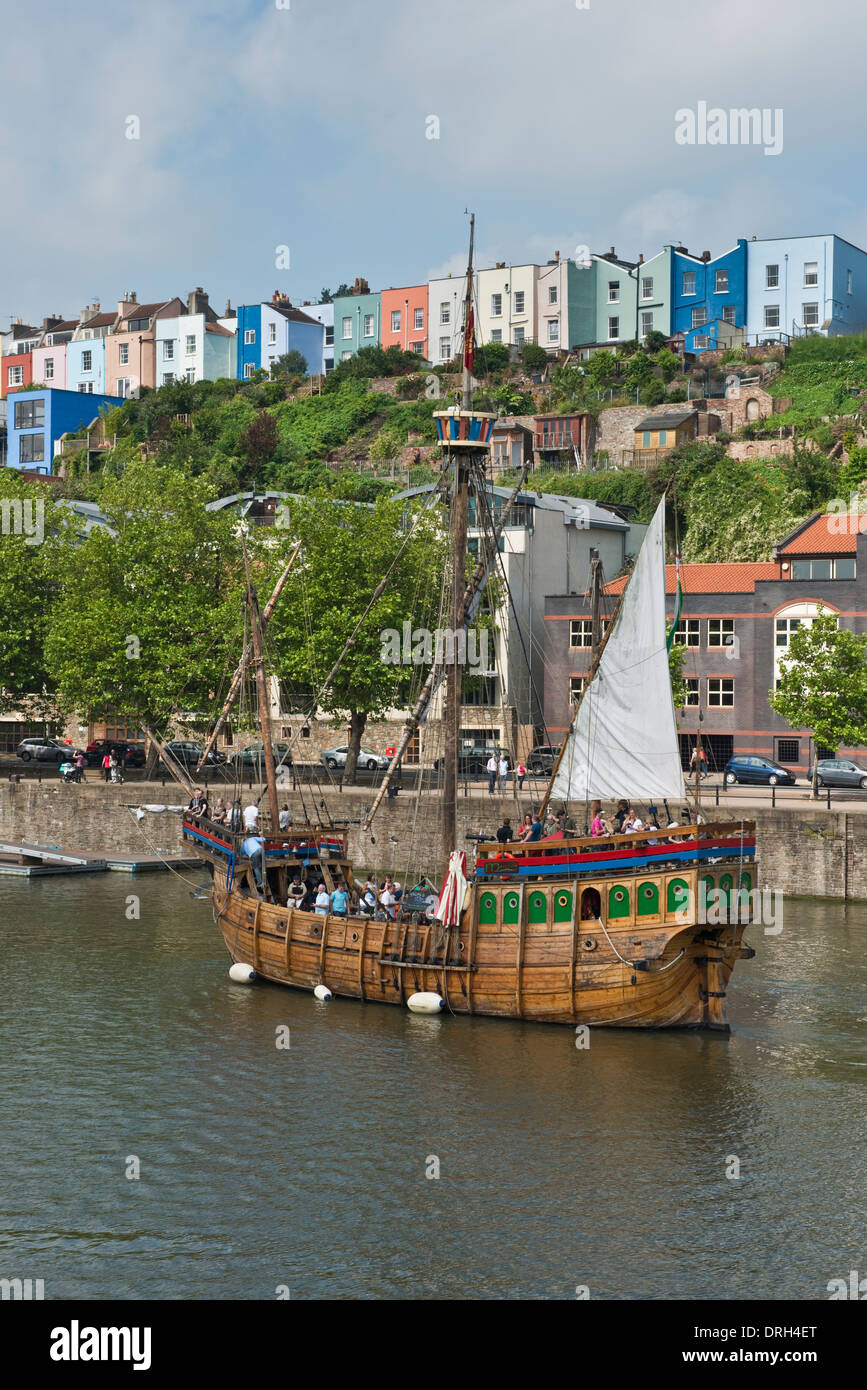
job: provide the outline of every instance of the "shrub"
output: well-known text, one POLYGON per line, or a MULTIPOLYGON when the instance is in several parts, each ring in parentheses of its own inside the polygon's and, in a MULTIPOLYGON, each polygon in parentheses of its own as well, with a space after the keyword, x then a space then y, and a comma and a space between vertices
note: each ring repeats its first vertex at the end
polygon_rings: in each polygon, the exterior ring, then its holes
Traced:
POLYGON ((536 371, 543 370, 548 364, 548 355, 544 348, 537 344, 525 343, 522 348, 520 356, 523 367, 528 371, 536 371))

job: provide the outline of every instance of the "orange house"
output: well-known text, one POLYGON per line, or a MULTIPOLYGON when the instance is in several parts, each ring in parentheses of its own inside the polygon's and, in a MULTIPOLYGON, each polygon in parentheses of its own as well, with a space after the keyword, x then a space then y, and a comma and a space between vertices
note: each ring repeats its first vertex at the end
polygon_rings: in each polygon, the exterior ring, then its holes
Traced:
POLYGON ((385 349, 395 345, 405 351, 415 351, 423 358, 428 358, 428 285, 424 284, 410 287, 383 289, 381 293, 381 345, 385 349))

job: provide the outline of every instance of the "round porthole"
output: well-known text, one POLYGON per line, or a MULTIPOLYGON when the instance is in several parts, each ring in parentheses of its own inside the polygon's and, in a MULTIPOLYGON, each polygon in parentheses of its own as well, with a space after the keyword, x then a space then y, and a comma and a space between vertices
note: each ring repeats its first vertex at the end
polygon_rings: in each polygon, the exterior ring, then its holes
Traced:
POLYGON ((623 889, 618 889, 614 891, 614 900, 617 902, 621 902, 625 901, 626 895, 623 889))
POLYGON ((596 938, 588 937, 584 939, 583 945, 585 950, 591 951, 597 949, 597 943, 596 938))
POLYGON ((650 886, 646 884, 643 890, 643 895, 645 899, 652 899, 654 895, 654 889, 650 886))
POLYGON ((560 893, 557 898, 557 902, 559 906, 564 907, 569 905, 569 896, 564 893, 560 893))
POLYGON ((460 941, 458 943, 458 952, 460 953, 464 951, 464 943, 460 941))
POLYGON ((358 935, 356 931, 351 934, 351 938, 352 942, 356 942, 358 939, 358 935))
POLYGON ((505 904, 508 908, 513 909, 517 907, 518 903, 518 896, 515 894, 508 894, 505 900, 505 904))

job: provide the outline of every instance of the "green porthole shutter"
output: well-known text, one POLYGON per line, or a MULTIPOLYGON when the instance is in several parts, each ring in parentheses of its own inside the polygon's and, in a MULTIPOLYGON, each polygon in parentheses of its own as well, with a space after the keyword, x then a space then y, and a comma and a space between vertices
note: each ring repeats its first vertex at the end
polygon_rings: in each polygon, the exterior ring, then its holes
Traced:
POLYGON ((659 888, 655 883, 643 882, 638 886, 637 904, 637 915, 659 915, 659 888))
POLYGON ((495 894, 487 892, 481 895, 479 914, 479 923, 485 925, 492 925, 497 923, 497 906, 495 894))
POLYGON ((681 912, 689 906, 689 886, 685 879, 677 878, 669 881, 667 889, 667 913, 681 912))
POLYGON ((503 921, 504 925, 517 925, 519 918, 519 910, 520 898, 518 892, 509 892, 505 895, 504 904, 503 921))
POLYGON ((564 922, 571 921, 572 913, 572 892, 565 890, 557 890, 555 894, 554 909, 554 922, 564 922))
POLYGON ((608 901, 608 915, 609 919, 628 917, 630 913, 629 892, 623 885, 615 885, 609 890, 608 901))
POLYGON ((540 924, 547 922, 547 896, 543 892, 537 891, 530 893, 528 915, 528 922, 532 924, 540 924))

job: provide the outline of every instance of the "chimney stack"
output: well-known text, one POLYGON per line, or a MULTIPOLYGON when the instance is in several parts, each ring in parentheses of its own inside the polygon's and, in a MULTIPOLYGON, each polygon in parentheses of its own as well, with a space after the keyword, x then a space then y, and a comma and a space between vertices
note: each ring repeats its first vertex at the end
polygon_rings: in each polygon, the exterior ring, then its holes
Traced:
POLYGON ((207 312, 209 298, 200 285, 188 294, 187 307, 188 314, 203 314, 207 312))
POLYGON ((701 260, 706 263, 710 261, 711 257, 711 252, 708 250, 703 251, 701 256, 701 260))

